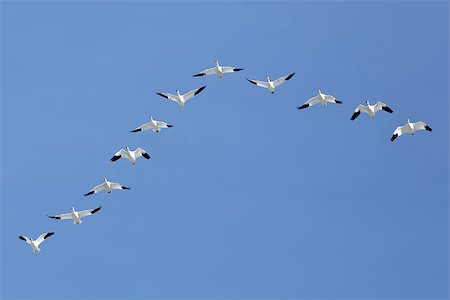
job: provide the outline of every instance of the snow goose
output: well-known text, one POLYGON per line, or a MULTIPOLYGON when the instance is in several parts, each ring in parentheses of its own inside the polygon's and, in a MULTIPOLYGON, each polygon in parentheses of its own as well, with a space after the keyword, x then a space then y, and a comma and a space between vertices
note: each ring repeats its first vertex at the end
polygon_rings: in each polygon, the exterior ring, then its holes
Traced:
POLYGON ((318 95, 313 97, 308 100, 301 106, 297 107, 298 109, 302 109, 307 108, 316 104, 321 103, 323 107, 326 107, 328 103, 333 103, 342 104, 343 102, 339 100, 337 100, 334 96, 330 95, 323 94, 319 89, 318 91, 318 95))
POLYGON ((159 95, 165 98, 173 101, 178 103, 180 107, 184 107, 185 104, 187 100, 189 100, 202 91, 206 88, 206 86, 202 86, 202 87, 192 90, 184 94, 180 94, 179 90, 176 90, 176 95, 175 95, 168 93, 156 93, 159 95))
POLYGON ((130 150, 128 146, 126 146, 126 149, 122 149, 117 152, 111 159, 112 162, 116 161, 122 157, 124 157, 128 159, 133 165, 136 163, 136 159, 142 156, 143 157, 147 159, 150 159, 150 155, 144 150, 142 148, 138 148, 134 151, 130 150))
POLYGON ((263 81, 255 80, 253 80, 246 78, 249 82, 258 86, 268 89, 268 91, 272 93, 272 95, 275 91, 275 88, 279 86, 284 83, 290 79, 294 76, 295 72, 294 73, 284 76, 281 77, 273 81, 271 81, 269 75, 267 78, 267 82, 263 81))
POLYGON ((34 253, 38 253, 42 250, 39 247, 40 244, 46 239, 54 234, 54 232, 48 232, 42 234, 35 240, 31 239, 26 236, 19 236, 19 240, 20 239, 28 243, 31 247, 34 253))
POLYGON ((136 132, 150 130, 150 129, 157 133, 160 132, 161 129, 166 128, 170 128, 174 126, 162 121, 157 121, 150 117, 150 122, 140 125, 140 126, 130 132, 136 132))
POLYGON ((230 73, 237 72, 243 70, 242 68, 239 68, 227 66, 220 66, 218 61, 216 61, 216 66, 212 68, 204 70, 192 76, 195 77, 211 75, 216 75, 220 78, 222 78, 225 73, 230 73))
POLYGON ((355 110, 351 118, 351 120, 355 120, 360 114, 361 112, 369 114, 369 115, 372 120, 375 116, 375 113, 380 110, 383 110, 389 113, 393 113, 393 110, 386 105, 385 103, 379 102, 378 101, 375 105, 371 105, 370 106, 369 101, 366 101, 367 106, 362 105, 360 104, 355 110))
POLYGON ((56 215, 52 216, 48 216, 49 218, 56 219, 72 219, 74 224, 78 225, 82 223, 81 218, 87 216, 91 215, 97 212, 101 209, 101 205, 100 207, 94 209, 90 209, 77 212, 72 206, 72 212, 69 213, 56 215))
POLYGON ((391 141, 393 141, 398 137, 404 134, 409 134, 414 135, 417 130, 426 130, 431 132, 432 128, 430 127, 425 123, 421 121, 413 123, 411 123, 409 119, 407 119, 407 123, 406 125, 397 127, 393 134, 391 138, 391 141))
POLYGON ((84 196, 86 196, 94 194, 99 192, 103 190, 105 190, 109 193, 111 193, 113 189, 125 190, 129 190, 131 188, 122 185, 118 183, 110 182, 105 178, 104 177, 104 181, 102 184, 98 185, 91 189, 88 193, 84 194, 84 196))

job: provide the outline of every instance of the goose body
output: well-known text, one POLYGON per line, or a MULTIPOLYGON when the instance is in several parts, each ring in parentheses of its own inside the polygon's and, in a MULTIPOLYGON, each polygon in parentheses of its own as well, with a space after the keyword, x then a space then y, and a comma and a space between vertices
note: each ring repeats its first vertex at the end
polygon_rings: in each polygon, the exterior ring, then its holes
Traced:
POLYGON ((184 107, 185 103, 196 95, 203 91, 206 87, 207 86, 202 86, 202 87, 194 89, 184 94, 180 94, 180 90, 176 90, 176 95, 168 93, 156 93, 159 95, 165 98, 173 101, 178 103, 180 107, 184 107))
POLYGON ((110 182, 105 178, 104 177, 104 181, 102 184, 98 185, 91 189, 88 193, 84 194, 84 196, 86 196, 94 194, 104 190, 108 192, 106 193, 111 193, 113 189, 124 190, 128 190, 131 188, 122 185, 118 183, 110 182))
POLYGON ((267 80, 267 82, 263 81, 255 80, 253 80, 246 78, 249 82, 256 85, 267 89, 270 93, 274 94, 275 90, 275 88, 279 86, 292 78, 295 74, 295 72, 288 75, 284 76, 283 76, 273 81, 272 81, 268 75, 267 80))
POLYGON ((409 119, 407 119, 407 123, 405 125, 397 127, 393 134, 391 138, 391 141, 393 141, 398 137, 404 134, 409 134, 414 135, 416 131, 421 130, 432 131, 432 128, 430 127, 425 123, 421 121, 416 122, 412 122, 411 123, 409 119))
POLYGON ((239 68, 227 66, 220 66, 219 62, 217 60, 216 62, 216 66, 212 68, 208 69, 206 69, 192 76, 195 77, 212 75, 216 75, 220 78, 222 78, 223 77, 225 73, 230 73, 237 72, 243 70, 242 68, 239 68))
POLYGON ((150 118, 150 122, 140 125, 140 126, 130 132, 137 132, 141 131, 152 130, 157 133, 161 131, 159 130, 166 128, 170 128, 174 126, 162 121, 160 121, 154 120, 151 116, 150 118))
POLYGON ((137 158, 141 157, 141 156, 147 159, 150 159, 150 155, 144 150, 142 148, 138 148, 135 150, 130 150, 128 146, 125 147, 127 148, 119 150, 111 159, 112 162, 116 161, 122 157, 124 157, 128 159, 133 165, 136 163, 137 158))
POLYGON ((380 110, 383 110, 389 113, 392 113, 393 111, 392 109, 388 107, 385 103, 379 102, 378 102, 374 105, 370 105, 369 101, 366 101, 366 106, 360 104, 355 110, 351 118, 351 120, 355 120, 360 114, 361 112, 366 113, 370 116, 372 120, 375 116, 376 112, 380 110))
POLYGON ((47 232, 42 234, 35 240, 32 239, 22 235, 18 238, 28 243, 31 247, 34 253, 38 253, 42 250, 39 247, 40 244, 46 239, 54 234, 54 232, 47 232))
POLYGON ((337 100, 334 96, 325 94, 318 90, 318 95, 315 96, 306 101, 303 105, 302 105, 296 108, 300 109, 304 109, 319 103, 324 107, 325 107, 330 103, 342 104, 343 102, 339 100, 337 100))
POLYGON ((72 211, 69 213, 56 215, 52 216, 48 216, 49 218, 56 219, 72 219, 74 224, 78 225, 82 223, 81 217, 82 218, 91 215, 97 212, 101 209, 101 205, 100 207, 94 209, 90 209, 81 211, 76 211, 72 206, 72 211))

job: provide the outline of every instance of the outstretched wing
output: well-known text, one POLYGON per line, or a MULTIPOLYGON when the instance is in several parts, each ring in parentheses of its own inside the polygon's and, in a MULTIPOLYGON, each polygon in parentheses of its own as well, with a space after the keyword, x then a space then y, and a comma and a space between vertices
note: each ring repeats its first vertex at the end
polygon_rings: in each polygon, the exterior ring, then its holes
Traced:
POLYGON ((91 215, 99 211, 102 207, 100 205, 100 207, 93 209, 85 210, 78 212, 79 217, 83 217, 91 215))
POLYGON ((398 126, 394 132, 393 133, 392 138, 391 136, 391 141, 393 141, 398 137, 404 134, 404 133, 408 133, 410 131, 408 126, 406 125, 402 126, 398 126))
POLYGON ((192 76, 195 77, 204 76, 216 74, 216 69, 215 67, 213 68, 207 69, 200 72, 192 76))
POLYGON ((173 101, 178 102, 178 97, 179 96, 168 93, 161 93, 157 92, 156 94, 160 95, 160 96, 173 101))
POLYGON ((385 103, 379 102, 377 102, 374 107, 375 112, 381 110, 381 109, 387 112, 392 113, 393 111, 392 109, 388 107, 385 103))
POLYGON ((201 92, 206 88, 206 86, 202 86, 202 87, 192 90, 183 95, 184 100, 186 101, 190 99, 201 92))
POLYGON ((131 188, 124 186, 120 185, 122 184, 110 182, 110 188, 113 189, 120 189, 120 190, 124 189, 128 190, 131 188))
POLYGON ((142 148, 138 148, 135 150, 135 154, 136 158, 141 156, 147 159, 150 159, 150 155, 144 150, 142 148))
POLYGON ((123 156, 127 157, 128 156, 126 151, 125 151, 122 149, 118 151, 111 159, 112 162, 113 160, 113 162, 118 160, 119 159, 123 156))
POLYGON ((360 104, 355 110, 351 118, 351 120, 355 120, 360 114, 362 112, 367 113, 368 111, 366 106, 360 104))
POLYGON ((106 189, 105 184, 106 183, 101 183, 103 184, 98 185, 91 189, 88 193, 84 194, 84 196, 86 196, 94 194, 103 190, 106 189))
POLYGON ((307 108, 320 102, 321 100, 320 95, 316 95, 318 96, 315 96, 306 101, 302 106, 297 107, 298 109, 302 109, 307 108))
POLYGON ((226 66, 222 67, 222 72, 224 73, 228 73, 237 72, 243 70, 243 68, 239 68, 233 67, 226 66))
POLYGON ((415 123, 413 123, 414 129, 417 130, 423 130, 432 131, 432 128, 430 127, 425 123, 421 121, 415 123))
POLYGON ((35 241, 37 245, 41 244, 43 241, 54 234, 54 232, 47 232, 49 233, 44 233, 39 236, 36 240, 37 241, 35 241))
POLYGON ((334 96, 330 95, 324 95, 325 97, 326 102, 333 103, 342 104, 343 102, 339 100, 337 100, 334 96))
POLYGON ((273 82, 274 87, 276 87, 284 83, 292 78, 295 74, 295 73, 295 72, 288 75, 281 77, 277 79, 273 82))
POLYGON ((19 236, 19 240, 20 239, 27 242, 29 244, 31 244, 31 241, 28 237, 24 236, 19 236))
POLYGON ((48 216, 49 218, 56 219, 72 219, 72 215, 71 213, 67 213, 65 214, 61 214, 52 216, 48 216))
POLYGON ((257 80, 251 80, 247 78, 246 78, 249 82, 256 85, 264 88, 268 88, 269 86, 268 82, 261 81, 257 80))

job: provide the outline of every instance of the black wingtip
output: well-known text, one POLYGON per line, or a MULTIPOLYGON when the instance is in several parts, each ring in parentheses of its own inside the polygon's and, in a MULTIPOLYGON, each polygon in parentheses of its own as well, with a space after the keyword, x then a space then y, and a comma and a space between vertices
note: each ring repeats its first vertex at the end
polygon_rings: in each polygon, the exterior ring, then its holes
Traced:
POLYGON ((360 111, 357 111, 356 113, 355 111, 351 118, 352 121, 356 119, 360 114, 360 111))
POLYGON ((234 68, 233 71, 236 72, 241 71, 244 69, 242 68, 234 68))
POLYGON ((246 80, 253 84, 258 85, 253 81, 251 80, 246 77, 246 80))
POLYGON ((169 128, 172 128, 174 126, 170 124, 167 124, 168 129, 169 128))
POLYGON ((205 86, 203 86, 196 91, 194 95, 197 95, 198 94, 206 88, 206 84, 205 86))
POLYGON ((203 73, 199 73, 192 76, 193 77, 199 77, 204 76, 207 74, 203 73))
POLYGON ((426 130, 431 132, 432 130, 432 128, 427 125, 425 125, 425 128, 426 130))
POLYGON ((60 217, 54 216, 50 216, 46 215, 50 218, 55 219, 62 219, 60 217))
POLYGON ((131 132, 132 133, 141 131, 141 129, 136 129, 129 132, 131 132))
POLYGON ((143 153, 142 156, 147 159, 150 159, 150 155, 147 153, 143 153))
POLYGON ((398 134, 394 134, 393 136, 392 134, 391 141, 394 141, 398 136, 398 134))
POLYGON ((119 159, 120 159, 121 156, 113 156, 111 159, 112 162, 117 161, 119 159))
POLYGON ((381 108, 383 109, 383 110, 389 113, 393 113, 393 110, 387 106, 381 108))
POLYGON ((45 239, 55 234, 53 233, 55 232, 51 232, 47 233, 44 237, 44 239, 45 239))
POLYGON ((102 207, 101 205, 100 207, 96 208, 90 212, 92 213, 90 214, 93 214, 99 211, 102 207))
POLYGON ((285 78, 285 81, 287 81, 292 78, 295 74, 295 72, 291 74, 285 78))
POLYGON ((304 109, 310 106, 308 105, 310 104, 304 104, 301 106, 297 107, 297 109, 302 110, 300 109, 304 109))
POLYGON ((335 103, 340 104, 344 103, 342 102, 344 101, 336 100, 335 99, 335 103))
POLYGON ((94 194, 94 191, 91 191, 85 194, 83 195, 86 196, 94 194))
POLYGON ((20 239, 24 241, 26 241, 26 240, 23 236, 19 236, 19 240, 20 239))
POLYGON ((130 187, 122 186, 120 187, 125 190, 130 190, 131 188, 130 187))
POLYGON ((155 94, 161 95, 160 96, 165 98, 167 99, 169 98, 165 95, 161 93, 156 92, 158 93, 155 94))

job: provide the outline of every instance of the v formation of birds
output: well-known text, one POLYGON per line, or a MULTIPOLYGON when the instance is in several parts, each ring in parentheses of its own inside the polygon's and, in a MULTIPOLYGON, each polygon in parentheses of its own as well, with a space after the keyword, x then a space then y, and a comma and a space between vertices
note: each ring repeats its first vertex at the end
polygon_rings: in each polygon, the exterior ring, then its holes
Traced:
MULTIPOLYGON (((376 112, 382 110, 388 113, 393 113, 393 111, 386 103, 378 102, 372 105, 367 100, 365 105, 358 105, 349 120, 353 121, 362 113, 367 113, 372 120, 375 116, 376 112)), ((400 136, 406 134, 414 135, 416 131, 421 130, 432 131, 432 128, 422 121, 412 122, 407 118, 407 123, 402 126, 398 126, 394 131, 391 137, 391 142, 400 136)), ((98 212, 102 208, 101 206, 96 208, 79 211, 72 207, 70 212, 47 217, 58 220, 70 219, 75 224, 81 224, 84 217, 92 215, 98 212)), ((158 95, 172 101, 176 102, 180 107, 184 107, 186 102, 203 91, 207 86, 201 86, 182 95, 178 89, 175 94, 157 92, 158 95)), ((139 157, 150 159, 150 154, 143 149, 139 148, 133 150, 127 148, 118 150, 110 160, 114 162, 122 158, 126 158, 134 165, 139 157)), ((343 102, 331 95, 325 94, 318 90, 318 94, 308 100, 302 105, 297 107, 300 111, 319 103, 325 108, 329 103, 342 104, 343 102)), ((269 76, 266 81, 255 80, 246 78, 251 84, 267 89, 270 93, 274 94, 276 88, 288 81, 295 75, 295 72, 284 76, 272 81, 269 76)), ((192 76, 197 77, 215 75, 221 78, 227 73, 232 73, 244 70, 241 68, 226 66, 221 66, 217 60, 216 65, 212 68, 206 69, 192 76)), ((94 187, 83 196, 88 196, 103 191, 110 193, 114 190, 129 190, 130 188, 119 183, 111 182, 104 178, 102 183, 94 187)), ((163 121, 154 120, 151 116, 150 121, 139 126, 135 129, 131 131, 132 133, 142 131, 151 130, 158 134, 163 129, 174 127, 163 121)), ((30 245, 34 253, 38 253, 42 250, 38 247, 43 241, 54 234, 54 232, 44 232, 36 240, 22 235, 18 237, 30 245)))

